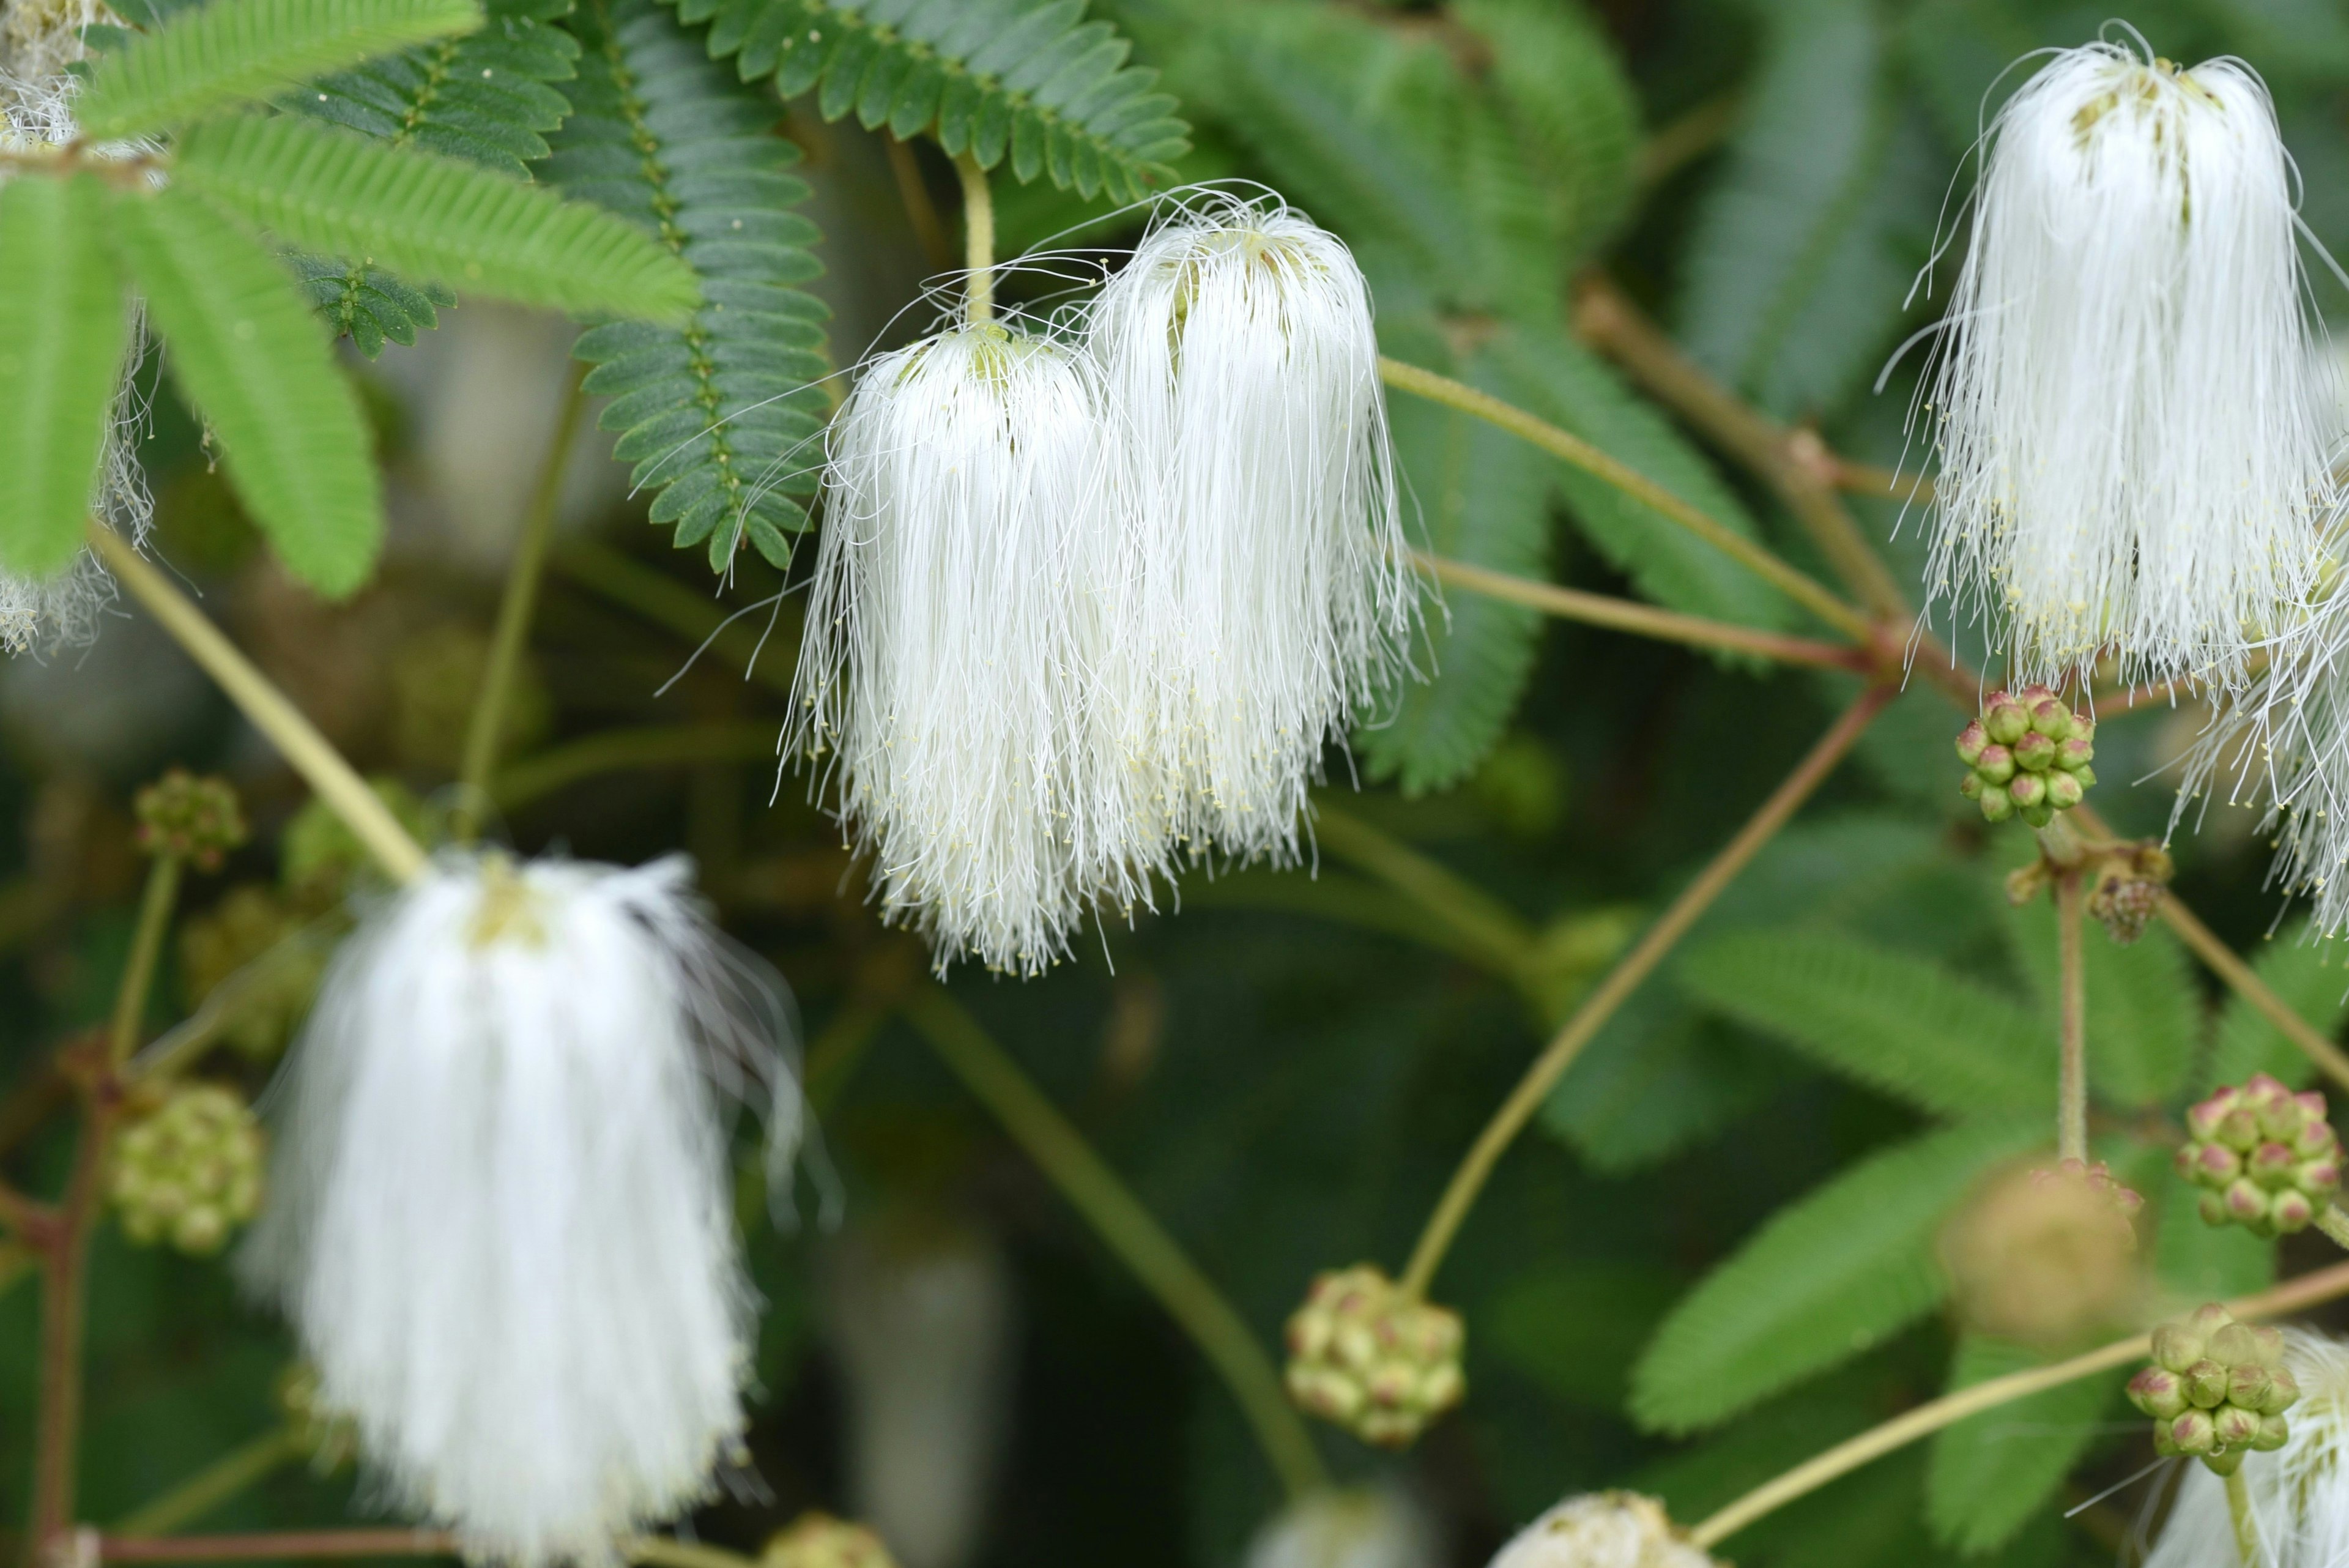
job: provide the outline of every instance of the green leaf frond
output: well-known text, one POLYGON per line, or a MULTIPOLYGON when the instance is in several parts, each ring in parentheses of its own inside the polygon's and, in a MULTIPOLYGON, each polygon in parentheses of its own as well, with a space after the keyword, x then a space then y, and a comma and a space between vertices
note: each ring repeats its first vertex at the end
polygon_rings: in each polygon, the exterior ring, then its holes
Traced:
POLYGON ((610 314, 682 325, 699 302, 696 278, 678 255, 609 212, 456 160, 394 147, 345 131, 284 116, 223 119, 194 128, 183 138, 174 166, 174 181, 305 249, 358 258, 400 275, 575 314, 610 314))
POLYGON ((151 196, 121 196, 113 202, 117 243, 167 348, 166 360, 186 399, 212 430, 230 483, 287 567, 324 594, 341 597, 365 582, 380 546, 384 517, 370 435, 357 397, 295 282, 255 238, 192 193, 171 188, 151 196))
POLYGON ((1683 987, 1715 1011, 1780 1040, 1833 1071, 1932 1113, 1958 1117, 2030 1108, 2044 1101, 2053 1064, 2047 1028, 2033 1012, 1936 964, 1833 931, 1746 931, 1728 933, 1684 954, 1677 973, 1683 987))
POLYGON ((0 404, 10 411, 0 422, 0 567, 42 576, 66 566, 80 547, 129 330, 128 314, 104 228, 105 187, 85 174, 69 180, 20 179, 0 189, 0 404))
POLYGON ((595 328, 582 337, 574 352, 595 366, 586 388, 612 399, 600 423, 619 433, 614 455, 634 464, 635 484, 660 487, 649 514, 654 524, 675 524, 678 547, 705 544, 713 569, 724 570, 745 541, 780 566, 809 520, 800 499, 814 492, 827 402, 818 382, 830 372, 823 304, 795 286, 818 274, 815 226, 793 210, 810 192, 791 170, 800 153, 776 132, 774 101, 718 65, 652 0, 588 0, 573 23, 585 47, 569 119, 545 171, 550 181, 640 225, 694 272, 705 304, 681 329, 630 321, 595 328))
POLYGON ((295 252, 283 257, 304 286, 313 306, 336 336, 348 336, 364 357, 377 358, 388 340, 407 348, 415 344, 419 332, 438 327, 438 310, 456 306, 455 293, 435 283, 409 284, 380 268, 295 252))
POLYGON ((1682 1433, 1719 1423, 1764 1398, 1882 1343, 1931 1310, 1947 1293, 1948 1280, 1935 1251, 1936 1233, 1948 1214, 1985 1171, 2043 1137, 2042 1116, 2034 1116, 1951 1127, 1877 1153, 1778 1211, 1730 1258, 1692 1290, 1664 1322, 1634 1370, 1630 1412, 1644 1427, 1682 1433))
POLYGON ((1005 164, 1023 184, 1045 173, 1061 188, 1135 201, 1168 180, 1168 162, 1188 150, 1188 127, 1175 116, 1176 99, 1156 88, 1157 72, 1125 65, 1132 46, 1107 21, 1084 21, 1085 0, 867 0, 855 4, 806 0, 676 0, 683 22, 709 22, 708 48, 712 57, 732 57, 744 81, 771 78, 785 99, 815 90, 817 110, 829 121, 854 112, 868 130, 885 127, 902 140, 929 130, 950 154, 969 153, 983 169, 1005 164))
MULTIPOLYGON (((1958 1422, 1936 1434, 1930 1451, 1926 1517, 1936 1539, 1964 1554, 1976 1556, 2002 1547, 2031 1521, 2048 1510, 2050 1498, 2100 1433, 2099 1420, 2116 1394, 2112 1380, 2087 1376, 1958 1422)), ((1949 1381, 1949 1392, 2044 1365, 2051 1358, 2019 1345, 1975 1335, 1960 1338, 1949 1381)))
POLYGON ((177 13, 160 26, 98 60, 75 109, 85 134, 102 140, 154 134, 221 111, 271 98, 295 83, 425 41, 477 28, 483 19, 475 0, 212 0, 207 5, 177 13))

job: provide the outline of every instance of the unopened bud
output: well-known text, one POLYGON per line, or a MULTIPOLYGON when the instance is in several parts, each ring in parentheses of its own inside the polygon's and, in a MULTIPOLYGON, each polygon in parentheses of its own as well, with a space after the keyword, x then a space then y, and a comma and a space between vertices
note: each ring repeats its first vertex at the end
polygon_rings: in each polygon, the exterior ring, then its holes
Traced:
POLYGON ((2266 1367, 2254 1364, 2234 1364, 2230 1368, 2227 1395, 2228 1405, 2256 1412, 2262 1408, 2272 1386, 2272 1375, 2266 1367))
POLYGON ((2271 1076, 2259 1074, 2240 1086, 2223 1088, 2189 1108, 2186 1117, 2189 1137, 2176 1158, 2178 1173, 2220 1200, 2199 1205, 2207 1221, 2242 1223, 2262 1236, 2292 1233, 2307 1227, 2341 1185, 2337 1135, 2326 1120, 2323 1096, 2313 1093, 2296 1094, 2271 1076))
POLYGON ((2031 724, 2033 732, 2053 741, 2060 742, 2069 737, 2074 729, 2074 714, 2057 699, 2050 695, 2031 708, 2031 724))
POLYGON ((158 1109, 132 1123, 115 1142, 109 1193, 131 1240, 145 1245, 162 1239, 191 1256, 217 1251, 233 1227, 250 1219, 259 1205, 264 1163, 262 1134, 249 1107, 229 1089, 211 1085, 182 1085, 171 1090, 158 1109))
POLYGON ((2085 797, 2085 788, 2075 774, 2063 772, 2051 772, 2045 777, 2047 804, 2058 810, 2066 810, 2079 805, 2085 797))
POLYGON ((2076 774, 2088 766, 2094 756, 2094 746, 2089 741, 2075 735, 2062 742, 2058 748, 2054 765, 2064 772, 2076 774))
POLYGON ((227 853, 245 842, 248 832, 234 789, 223 777, 198 777, 181 768, 172 768, 155 783, 139 791, 134 803, 140 846, 151 855, 183 859, 206 871, 217 869, 227 853))
POLYGON ((2182 1378, 2182 1389, 2189 1405, 2201 1409, 2212 1409, 2225 1401, 2230 1376, 2230 1366, 2216 1359, 2207 1356, 2188 1368, 2182 1378))
POLYGON ((2015 776, 2016 762, 2013 753, 2006 746, 1994 744, 1984 749, 1973 770, 1986 784, 2004 784, 2015 776))
POLYGON ((2230 1403, 2220 1407, 2212 1415, 2214 1438, 2219 1444, 2230 1448, 2249 1443, 2261 1430, 2261 1418, 2254 1412, 2230 1403))
POLYGON ((2281 1415, 2269 1415, 2261 1417, 2258 1431, 2249 1441, 2248 1446, 2257 1451, 2269 1452, 2280 1449, 2286 1445, 2289 1435, 2288 1424, 2281 1415))
POLYGON ((2150 1417, 2162 1420, 2172 1418, 2189 1407, 2179 1375, 2159 1366, 2149 1366, 2138 1371, 2127 1386, 2127 1396, 2139 1410, 2150 1417))
POLYGON ((2036 774, 2026 773, 2016 775, 2007 785, 2007 791, 2018 809, 2026 811, 2047 803, 2047 788, 2045 781, 2036 774))
POLYGON ((2030 717, 2026 709, 2002 692, 1992 694, 1981 721, 1992 740, 2000 746, 2011 746, 2030 731, 2030 717))
POLYGON ((1285 1377, 1291 1397, 1300 1407, 1346 1428, 1367 1441, 1397 1448, 1411 1442, 1430 1421, 1464 1397, 1464 1385, 1460 1364, 1463 1334, 1458 1314, 1407 1295, 1375 1267, 1366 1264, 1319 1274, 1286 1328, 1290 1357, 1285 1377))
POLYGON ((2013 743, 2012 750, 2016 767, 2033 773, 2047 771, 2052 767, 2056 756, 2056 741, 2033 730, 2013 743))
POLYGON ((1986 821, 1992 823, 2004 821, 2015 814, 2016 806, 2004 787, 1994 784, 1986 784, 1982 787, 1979 804, 1982 815, 1986 821))
POLYGON ((1956 738, 1956 749, 1960 759, 1971 768, 1979 762, 1983 752, 1991 743, 1990 736, 1980 720, 1975 720, 1967 724, 1956 738))
POLYGON ((2215 1427, 2208 1411, 2197 1408, 2182 1412, 2168 1423, 2169 1438, 2178 1451, 2195 1455, 2209 1454, 2216 1446, 2215 1427))

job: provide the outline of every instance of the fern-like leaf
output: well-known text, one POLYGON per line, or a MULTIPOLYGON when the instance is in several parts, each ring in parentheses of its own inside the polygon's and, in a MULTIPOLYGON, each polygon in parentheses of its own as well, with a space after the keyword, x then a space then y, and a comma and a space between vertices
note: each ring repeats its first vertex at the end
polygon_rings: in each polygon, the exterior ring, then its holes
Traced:
POLYGON ((407 284, 380 268, 295 253, 284 258, 303 284, 313 306, 336 336, 347 336, 367 358, 378 358, 387 341, 412 347, 419 332, 438 327, 438 310, 456 305, 454 293, 437 284, 407 284))
POLYGON ((1833 1071, 1936 1114, 1961 1116, 2031 1107, 2045 1100, 2048 1082, 2040 1041, 2047 1036, 2032 1013, 1930 961, 1889 951, 1838 932, 1750 930, 1727 934, 1685 954, 1676 972, 1682 987, 1716 1011, 1778 1038, 1833 1071))
POLYGON ((809 192, 790 171, 799 153, 775 132, 773 103, 711 61, 652 0, 587 0, 573 24, 585 45, 572 116, 545 170, 551 181, 639 224, 694 271, 706 304, 681 330, 627 322, 592 329, 574 351, 595 366, 585 385, 612 400, 600 422, 619 434, 615 456, 635 464, 635 483, 661 488, 649 514, 656 524, 675 523, 677 546, 706 545, 713 568, 723 570, 745 540, 779 566, 809 520, 798 497, 812 493, 826 401, 816 383, 828 372, 822 304, 794 286, 817 274, 814 226, 792 210, 809 192))
POLYGON ((950 154, 968 153, 985 170, 1006 162, 1022 183, 1046 173, 1061 188, 1139 200, 1168 175, 1167 162, 1188 149, 1187 128, 1175 115, 1176 100, 1156 88, 1157 72, 1125 65, 1132 46, 1106 22, 1084 22, 1081 0, 677 0, 681 21, 710 24, 706 45, 712 57, 733 56, 743 81, 771 78, 786 99, 813 91, 821 116, 833 121, 853 112, 868 130, 885 127, 901 140, 929 130, 950 154))
POLYGON ((109 140, 155 133, 223 110, 265 99, 303 79, 355 65, 378 55, 480 26, 482 17, 475 0, 212 0, 200 8, 185 11, 99 60, 75 108, 83 130, 93 139, 109 140))
POLYGON ((26 575, 46 575, 65 566, 79 549, 128 334, 128 317, 104 222, 105 187, 84 174, 68 180, 26 178, 0 184, 0 401, 10 412, 0 422, 0 566, 26 575))
POLYGON ((1716 1424, 1770 1395, 1880 1344, 1933 1308, 1949 1288, 1933 1244, 1942 1220, 1986 1169, 2029 1146, 2043 1131, 2036 1117, 1971 1124, 1936 1133, 1869 1157, 1779 1212, 1681 1302, 1659 1330, 1634 1370, 1631 1413, 1645 1427, 1678 1433, 1716 1424))
POLYGON ((519 178, 529 178, 528 165, 548 156, 545 134, 556 129, 570 111, 567 99, 552 83, 574 78, 579 44, 554 21, 570 12, 572 0, 487 0, 484 26, 467 36, 439 39, 321 79, 288 100, 291 108, 398 146, 411 146, 474 162, 519 178))
POLYGON ((554 193, 454 159, 398 148, 292 117, 236 117, 194 127, 182 139, 174 166, 176 181, 304 249, 355 257, 398 275, 574 314, 611 314, 681 324, 699 304, 697 279, 680 258, 636 227, 590 202, 564 201, 554 193))
MULTIPOLYGON (((1936 1433, 1930 1452, 1926 1518, 1936 1538, 1967 1556, 1985 1553, 2003 1546, 2041 1511, 2099 1433, 2098 1419, 2115 1394, 2111 1383, 2100 1377, 2079 1378, 1960 1421, 1936 1433)), ((1947 1386, 1951 1393, 1992 1378, 2044 1366, 2048 1359, 2023 1346, 1971 1335, 1960 1339, 1947 1386)))
POLYGON ((1602 29, 1578 6, 1549 0, 1462 0, 1452 8, 1461 22, 1491 47, 1488 84, 1516 143, 1537 173, 1550 202, 1567 259, 1589 253, 1616 229, 1629 212, 1634 190, 1633 161, 1640 132, 1636 96, 1602 29))
POLYGON ((365 582, 379 548, 384 520, 371 440, 356 396, 295 282, 254 239, 192 193, 171 189, 150 196, 126 196, 113 202, 117 242, 169 350, 166 360, 183 393, 217 438, 226 472, 246 510, 291 570, 327 596, 346 595, 365 582))
MULTIPOLYGON (((2183 949, 2165 927, 2156 923, 2130 946, 2116 945, 2092 926, 2083 940, 2089 1086, 2100 1099, 2133 1108, 2162 1105, 2175 1098, 2186 1086, 2194 1060, 2203 1009, 2183 949)), ((2051 900, 2041 899, 2006 913, 2011 950, 2037 993, 2044 1034, 2055 1030, 2060 978, 2056 918, 2051 900)))

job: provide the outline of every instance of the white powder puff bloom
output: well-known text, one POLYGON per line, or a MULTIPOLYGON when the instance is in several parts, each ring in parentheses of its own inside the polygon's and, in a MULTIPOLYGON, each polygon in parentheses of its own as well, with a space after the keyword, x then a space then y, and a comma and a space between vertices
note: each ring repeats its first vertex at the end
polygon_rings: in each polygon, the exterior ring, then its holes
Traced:
POLYGON ((1718 1568, 1711 1555, 1684 1540, 1655 1500, 1630 1492, 1612 1491, 1575 1496, 1551 1508, 1517 1534, 1494 1557, 1489 1568, 1718 1568))
POLYGON ((2296 244, 2295 178, 2262 83, 2241 62, 2219 58, 2187 70, 2112 43, 2058 52, 2002 109, 1985 137, 1971 244, 1951 305, 1948 335, 1924 395, 1940 455, 1931 580, 1935 594, 1985 617, 2006 640, 2013 680, 2056 681, 2113 648, 2128 680, 2185 677, 2232 686, 2243 677, 2249 649, 2309 592, 2338 496, 2329 466, 2333 392, 2312 345, 2313 319, 2296 244))
POLYGON ((1122 431, 1124 564, 1111 586, 1117 643, 1108 659, 1096 744, 1126 806, 1106 815, 1147 838, 1284 863, 1298 858, 1299 823, 1327 738, 1369 714, 1402 664, 1419 601, 1398 510, 1368 287, 1340 241, 1287 206, 1210 195, 1173 210, 1107 285, 1092 310, 1089 334, 1122 431))
POLYGON ((797 1127, 794 1092, 777 1054, 781 994, 727 951, 691 897, 688 864, 676 857, 639 868, 450 855, 374 911, 337 955, 296 1052, 280 1106, 269 1203, 242 1260, 248 1282, 283 1305, 318 1375, 320 1407, 355 1421, 362 1449, 397 1503, 456 1532, 470 1555, 522 1564, 614 1562, 614 1538, 695 1503, 740 1439, 755 1302, 738 1262, 720 1097, 762 1085, 775 1093, 771 1156, 787 1159, 797 1127))
POLYGON ((844 830, 871 862, 875 896, 885 918, 924 931, 942 969, 966 950, 992 969, 1032 976, 1062 956, 1092 893, 1078 867, 1112 858, 1092 848, 1083 725, 1102 622, 1096 600, 1100 552, 1115 535, 1107 519, 1109 465, 1097 378, 1085 356, 1049 338, 984 324, 956 327, 870 363, 829 432, 824 483, 825 527, 812 581, 787 746, 827 769, 844 830))
MULTIPOLYGON (((2299 1383, 2302 1397, 2286 1414, 2290 1436, 2282 1449, 2246 1455, 2240 1473, 2249 1491, 2262 1551, 2262 1568, 2333 1568, 2349 1560, 2349 1345, 2306 1331, 2286 1328, 2285 1364, 2299 1383)), ((2145 1568, 2201 1568, 2240 1562, 2223 1480, 2199 1463, 2185 1462, 2175 1503, 2145 1568)))
POLYGON ((1427 1512, 1406 1495, 1388 1488, 1317 1491, 1287 1507, 1258 1532, 1247 1546, 1244 1568, 1437 1568, 1447 1560, 1427 1512))

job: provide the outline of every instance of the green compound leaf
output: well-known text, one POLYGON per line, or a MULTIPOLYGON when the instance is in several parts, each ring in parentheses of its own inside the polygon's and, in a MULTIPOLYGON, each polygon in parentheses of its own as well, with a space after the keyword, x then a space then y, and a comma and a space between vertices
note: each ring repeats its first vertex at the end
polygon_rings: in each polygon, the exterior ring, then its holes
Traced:
POLYGON ((1635 94, 1603 31, 1580 7, 1550 0, 1459 0, 1451 11, 1491 48, 1488 86, 1520 153, 1537 172, 1553 212, 1567 259, 1589 253, 1610 235, 1628 214, 1635 190, 1633 160, 1641 134, 1635 94))
POLYGON ((213 0, 198 9, 185 11, 98 61, 76 108, 84 132, 94 140, 109 140, 154 133, 222 110, 267 99, 302 79, 350 67, 375 56, 480 26, 482 16, 474 0, 213 0))
MULTIPOLYGON (((2005 1545, 2033 1518, 2051 1507, 2050 1498, 2099 1434, 2099 1419, 2115 1395, 2114 1384, 2106 1378, 2091 1376, 1962 1419, 1935 1435, 1930 1447, 1927 1490, 1927 1520, 1937 1540, 1966 1555, 1984 1554, 2005 1545)), ((2024 1347, 1970 1334, 1959 1341, 1948 1386, 1951 1393, 1994 1377, 2042 1366, 2048 1358, 2024 1347)))
POLYGON ((90 509, 94 474, 103 449, 129 327, 120 281, 105 237, 105 188, 91 175, 65 180, 21 177, 0 187, 0 405, 11 411, 0 423, 0 566, 28 576, 44 576, 63 568, 78 551, 90 509))
POLYGON ((304 286, 312 305, 336 336, 347 336, 368 359, 378 356, 387 341, 412 347, 419 332, 438 327, 438 310, 457 305, 453 292, 433 284, 409 285, 379 268, 346 263, 337 259, 291 254, 284 258, 304 286))
POLYGON ((580 46, 553 20, 569 14, 572 0, 490 0, 481 31, 409 48, 320 80, 289 99, 288 107, 398 146, 410 146, 463 160, 519 178, 529 178, 528 164, 548 156, 545 134, 558 127, 570 111, 567 99, 549 83, 573 79, 580 46))
POLYGON ((1947 1279, 1935 1252, 1935 1235, 1947 1214, 1985 1170, 2043 1137, 2042 1116, 2034 1116, 1952 1127, 1875 1154, 1783 1210, 1683 1299, 1661 1328, 1634 1370, 1631 1413, 1643 1426, 1678 1434, 1719 1423, 1768 1396, 1882 1343, 1934 1307, 1947 1293, 1947 1279))
POLYGON ((696 277, 678 255, 630 223, 589 202, 564 201, 554 193, 453 159, 398 148, 291 117, 240 117, 195 127, 183 137, 174 166, 176 181, 304 249, 357 257, 401 275, 572 313, 620 315, 682 325, 699 302, 696 277))
POLYGON ((1682 986, 1718 1012, 1781 1040, 1833 1071, 1936 1114, 1962 1116, 2033 1107, 2048 1097, 2053 1052, 2034 1014, 1930 961, 1884 950, 1854 937, 1830 931, 1756 931, 1731 932, 1685 954, 1677 972, 1682 986))
POLYGON ((595 366, 585 387, 612 400, 600 422, 619 434, 614 455, 635 464, 634 483, 660 488, 649 514, 654 524, 675 524, 678 547, 705 544, 713 569, 724 570, 745 540, 777 566, 789 561, 792 537, 809 525, 801 498, 813 493, 827 402, 817 382, 830 372, 821 303, 794 286, 817 275, 815 226, 793 210, 810 192, 790 171, 800 154, 774 131, 774 103, 715 63, 651 0, 589 0, 573 24, 585 46, 572 117, 560 132, 545 171, 551 182, 648 230, 698 278, 705 305, 681 330, 634 321, 598 327, 584 335, 574 352, 595 366))
POLYGON ((216 437, 226 472, 244 506, 293 572, 329 597, 348 594, 366 581, 380 546, 384 518, 370 436, 356 396, 295 284, 254 237, 193 194, 174 189, 114 202, 118 244, 165 345, 174 379, 216 437))
POLYGON ((676 0, 679 20, 709 24, 706 48, 712 58, 732 57, 744 82, 771 78, 785 99, 813 91, 822 118, 834 121, 853 112, 866 129, 886 128, 901 140, 929 130, 949 154, 969 153, 984 170, 1006 163, 1023 184, 1045 173, 1062 189, 1139 200, 1168 177, 1167 162, 1188 150, 1188 127, 1174 115, 1176 100, 1156 88, 1157 72, 1124 65, 1132 46, 1105 21, 1083 22, 1084 0, 877 0, 827 4, 821 0, 676 0))

